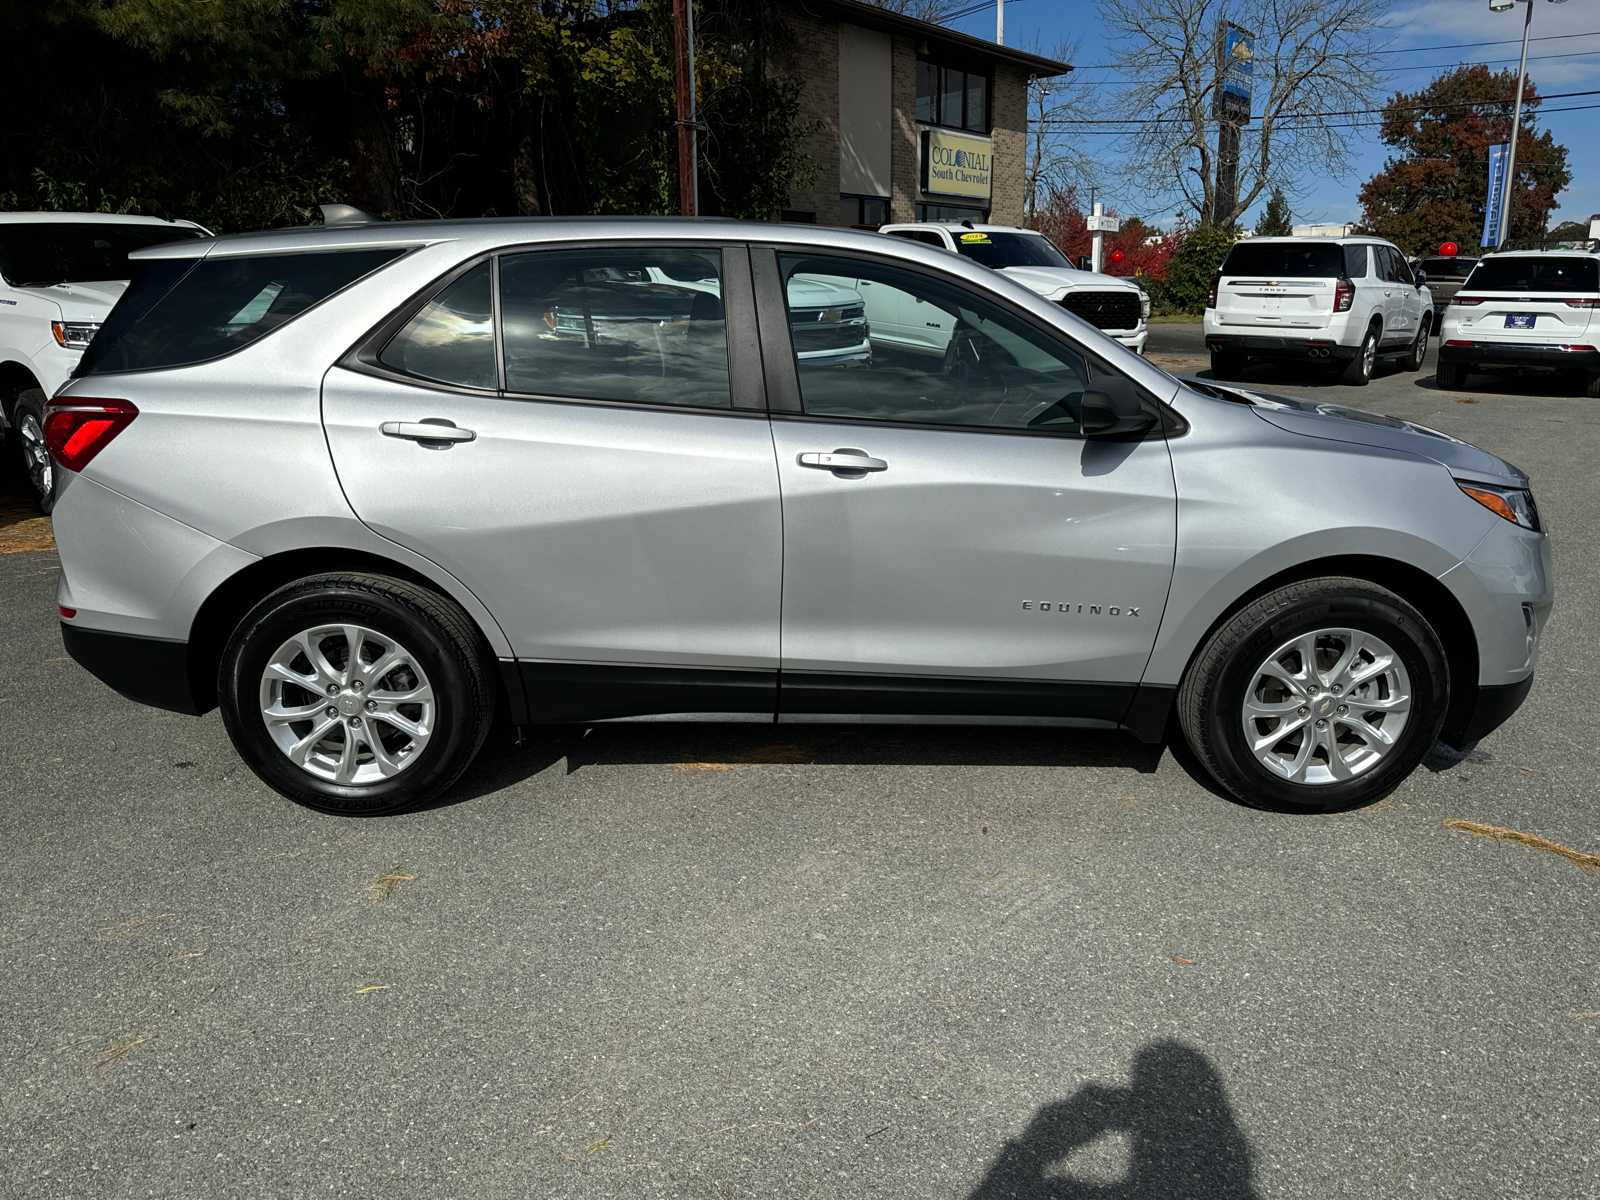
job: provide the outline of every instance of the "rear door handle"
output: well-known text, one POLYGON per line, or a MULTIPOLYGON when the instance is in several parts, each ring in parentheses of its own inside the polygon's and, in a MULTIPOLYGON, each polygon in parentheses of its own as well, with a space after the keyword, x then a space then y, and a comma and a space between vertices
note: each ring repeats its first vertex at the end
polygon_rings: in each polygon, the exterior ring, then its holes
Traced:
POLYGON ((448 442, 469 442, 476 439, 475 431, 457 427, 446 419, 430 418, 417 422, 385 422, 380 427, 380 432, 386 436, 417 441, 448 442))
POLYGON ((878 471, 887 470, 889 464, 884 460, 860 454, 840 453, 809 452, 800 454, 798 460, 801 466, 830 470, 878 471))

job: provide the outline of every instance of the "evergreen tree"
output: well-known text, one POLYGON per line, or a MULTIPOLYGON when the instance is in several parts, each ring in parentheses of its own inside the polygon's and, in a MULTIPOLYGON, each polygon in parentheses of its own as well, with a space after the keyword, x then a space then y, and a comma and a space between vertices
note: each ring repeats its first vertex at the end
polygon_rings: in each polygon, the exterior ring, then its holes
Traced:
POLYGON ((1255 233, 1260 236, 1289 236, 1293 232, 1292 215, 1288 201, 1280 187, 1274 187, 1264 210, 1255 227, 1255 233))

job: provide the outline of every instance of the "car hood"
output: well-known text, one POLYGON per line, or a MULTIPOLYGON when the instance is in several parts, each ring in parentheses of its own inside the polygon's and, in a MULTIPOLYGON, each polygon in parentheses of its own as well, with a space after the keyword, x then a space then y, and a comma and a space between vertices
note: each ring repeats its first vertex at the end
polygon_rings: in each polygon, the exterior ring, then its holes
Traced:
POLYGON ((60 306, 63 320, 101 322, 129 286, 127 280, 64 283, 38 290, 38 294, 60 306))
POLYGON ((1184 380, 1208 395, 1228 391, 1252 406, 1261 419, 1285 431, 1304 436, 1404 452, 1435 461, 1458 477, 1475 477, 1481 481, 1526 486, 1529 480, 1525 472, 1495 455, 1446 434, 1409 421, 1311 399, 1285 396, 1193 378, 1184 380))
POLYGON ((1125 279, 1067 268, 1016 266, 1001 268, 1001 274, 1022 284, 1040 295, 1049 296, 1068 290, 1089 288, 1097 291, 1120 290, 1139 292, 1138 286, 1125 279))
POLYGON ((786 294, 791 307, 804 308, 862 304, 862 295, 855 290, 815 279, 796 275, 787 285, 786 294))

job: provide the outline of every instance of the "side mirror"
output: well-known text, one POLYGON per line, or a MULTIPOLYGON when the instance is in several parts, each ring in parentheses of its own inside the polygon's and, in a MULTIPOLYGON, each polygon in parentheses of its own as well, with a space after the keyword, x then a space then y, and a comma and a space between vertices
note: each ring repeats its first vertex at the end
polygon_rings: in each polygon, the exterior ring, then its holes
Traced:
POLYGON ((1096 382, 1092 389, 1084 392, 1081 399, 1082 431, 1086 437, 1095 438, 1144 433, 1156 425, 1156 417, 1140 403, 1135 387, 1128 379, 1106 377, 1096 382))
POLYGON ((1078 257, 1076 264, 1078 270, 1087 272, 1092 270, 1092 257, 1088 255, 1083 255, 1078 257))
POLYGON ((1427 273, 1420 268, 1415 271, 1416 283, 1419 288, 1423 286, 1427 283, 1427 273))

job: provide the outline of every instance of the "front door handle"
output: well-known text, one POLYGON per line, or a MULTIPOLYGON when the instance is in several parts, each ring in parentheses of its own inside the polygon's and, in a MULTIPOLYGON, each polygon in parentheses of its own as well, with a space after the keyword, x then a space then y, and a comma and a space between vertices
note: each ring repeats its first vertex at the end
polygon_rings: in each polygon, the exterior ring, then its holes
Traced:
POLYGON ((476 439, 475 431, 458 427, 452 422, 438 418, 428 418, 418 422, 385 422, 380 427, 380 432, 386 436, 423 442, 469 442, 476 439))
POLYGON ((831 453, 811 452, 799 454, 798 462, 803 466, 829 470, 866 471, 880 471, 887 470, 889 464, 884 460, 871 457, 858 453, 836 452, 831 453))

